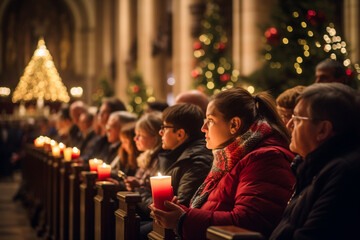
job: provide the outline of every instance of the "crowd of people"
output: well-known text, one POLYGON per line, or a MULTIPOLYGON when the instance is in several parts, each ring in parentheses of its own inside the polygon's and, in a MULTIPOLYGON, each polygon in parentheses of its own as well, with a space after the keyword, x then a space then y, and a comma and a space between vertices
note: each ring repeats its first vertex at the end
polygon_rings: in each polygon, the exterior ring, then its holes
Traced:
MULTIPOLYGON (((125 104, 115 98, 105 99, 96 114, 90 113, 86 105, 80 101, 73 102, 69 107, 60 111, 55 127, 41 128, 41 133, 67 145, 79 147, 81 154, 78 160, 86 166, 91 158, 99 158, 113 167, 110 180, 117 185, 119 190, 138 191, 142 200, 137 207, 137 212, 141 218, 140 237, 146 239, 153 226, 152 215, 156 223, 168 229, 172 229, 180 239, 205 239, 206 229, 214 225, 233 225, 259 232, 268 239, 360 239, 360 233, 356 230, 360 223, 360 193, 355 189, 360 182, 360 149, 359 144, 360 96, 358 91, 346 85, 346 74, 335 61, 325 60, 316 67, 316 83, 309 86, 297 86, 284 92, 275 100, 269 93, 263 92, 253 95, 241 87, 234 87, 220 92, 209 98, 201 92, 194 90, 182 93, 177 96, 175 105, 171 106, 161 102, 150 103, 144 113, 139 117, 126 111, 125 104), (158 173, 171 176, 174 198, 165 202, 166 211, 155 207, 152 197, 150 178, 158 173)), ((11 146, 13 153, 20 152, 25 134, 13 134, 19 138, 12 140, 10 132, 1 131, 2 147, 11 146), (3 146, 5 139, 10 140, 3 146)))

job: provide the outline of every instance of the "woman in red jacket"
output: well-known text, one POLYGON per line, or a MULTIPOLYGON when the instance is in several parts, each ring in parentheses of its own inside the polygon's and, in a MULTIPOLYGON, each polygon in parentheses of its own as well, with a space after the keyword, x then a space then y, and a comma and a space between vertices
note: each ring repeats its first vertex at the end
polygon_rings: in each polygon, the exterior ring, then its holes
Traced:
POLYGON ((242 88, 232 88, 216 94, 207 106, 206 120, 202 128, 206 138, 207 148, 213 149, 214 160, 211 171, 192 199, 190 208, 178 205, 176 197, 170 202, 165 203, 169 210, 168 212, 162 211, 151 205, 157 223, 168 229, 174 229, 183 239, 205 239, 206 229, 213 225, 234 225, 252 230, 261 232, 264 236, 268 236, 276 226, 291 195, 295 179, 290 168, 290 163, 294 156, 288 149, 289 135, 286 128, 276 111, 274 101, 268 93, 260 93, 253 97, 249 92, 242 88))

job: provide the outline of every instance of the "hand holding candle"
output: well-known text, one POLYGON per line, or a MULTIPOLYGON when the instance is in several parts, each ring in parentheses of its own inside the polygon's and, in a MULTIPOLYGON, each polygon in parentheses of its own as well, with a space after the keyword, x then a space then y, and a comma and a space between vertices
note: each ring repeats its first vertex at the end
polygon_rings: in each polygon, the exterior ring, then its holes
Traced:
POLYGON ((171 176, 162 176, 159 172, 158 176, 150 177, 150 180, 152 192, 154 206, 157 208, 165 211, 168 210, 164 205, 164 203, 167 199, 167 201, 171 201, 173 197, 173 190, 171 184, 171 176))
POLYGON ((97 171, 98 164, 99 165, 103 164, 103 161, 99 159, 93 158, 95 159, 90 159, 89 162, 90 171, 97 171))
POLYGON ((103 163, 103 164, 97 166, 98 176, 98 180, 104 180, 108 178, 110 178, 111 170, 111 166, 106 164, 107 163, 103 163))

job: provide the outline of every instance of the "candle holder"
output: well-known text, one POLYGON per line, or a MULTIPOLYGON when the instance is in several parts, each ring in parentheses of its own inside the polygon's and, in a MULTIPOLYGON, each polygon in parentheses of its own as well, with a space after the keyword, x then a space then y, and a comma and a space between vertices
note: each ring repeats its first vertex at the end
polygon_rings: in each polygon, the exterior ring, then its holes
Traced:
POLYGON ((150 181, 152 192, 154 206, 159 209, 166 211, 168 210, 164 205, 165 200, 166 201, 171 201, 173 197, 173 190, 171 184, 171 176, 160 176, 162 175, 158 176, 150 177, 150 181))

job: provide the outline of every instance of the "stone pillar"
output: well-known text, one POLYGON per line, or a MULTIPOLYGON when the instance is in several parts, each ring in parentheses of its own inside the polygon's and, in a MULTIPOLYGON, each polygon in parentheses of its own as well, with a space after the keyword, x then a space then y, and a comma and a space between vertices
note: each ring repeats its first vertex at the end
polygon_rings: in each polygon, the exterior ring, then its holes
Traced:
POLYGON ((351 58, 352 62, 358 63, 360 59, 360 36, 359 32, 360 18, 359 19, 360 4, 358 0, 345 0, 344 3, 344 30, 345 40, 348 44, 347 49, 350 53, 351 58))
POLYGON ((138 68, 143 78, 144 82, 148 88, 150 87, 154 90, 154 94, 155 98, 161 98, 161 91, 158 90, 163 88, 161 83, 166 82, 165 77, 163 72, 164 62, 161 55, 153 56, 152 53, 153 47, 153 43, 156 39, 159 28, 159 24, 162 16, 165 10, 164 1, 159 0, 155 1, 149 0, 138 0, 138 9, 137 13, 138 17, 137 39, 138 63, 138 68))
POLYGON ((263 33, 259 29, 259 24, 263 23, 269 19, 269 15, 271 12, 271 7, 277 0, 266 1, 258 0, 233 0, 233 45, 234 67, 235 69, 239 69, 241 75, 248 75, 261 67, 262 63, 259 53, 263 45, 262 36, 263 38, 263 33))
POLYGON ((197 24, 195 20, 196 20, 196 14, 192 15, 191 12, 191 6, 194 12, 194 7, 196 10, 196 4, 200 4, 202 2, 199 0, 178 0, 173 2, 173 46, 173 73, 175 80, 175 84, 173 89, 174 95, 192 88, 192 84, 191 71, 193 67, 192 64, 195 61, 193 55, 193 45, 194 39, 191 35, 192 27, 193 24, 197 24))
POLYGON ((126 0, 118 0, 117 9, 118 15, 117 13, 116 42, 115 49, 117 58, 116 65, 116 70, 115 91, 115 95, 120 99, 125 102, 127 102, 127 88, 129 80, 129 64, 131 64, 131 61, 135 61, 135 59, 131 59, 131 53, 132 44, 134 43, 136 34, 136 1, 126 0))

